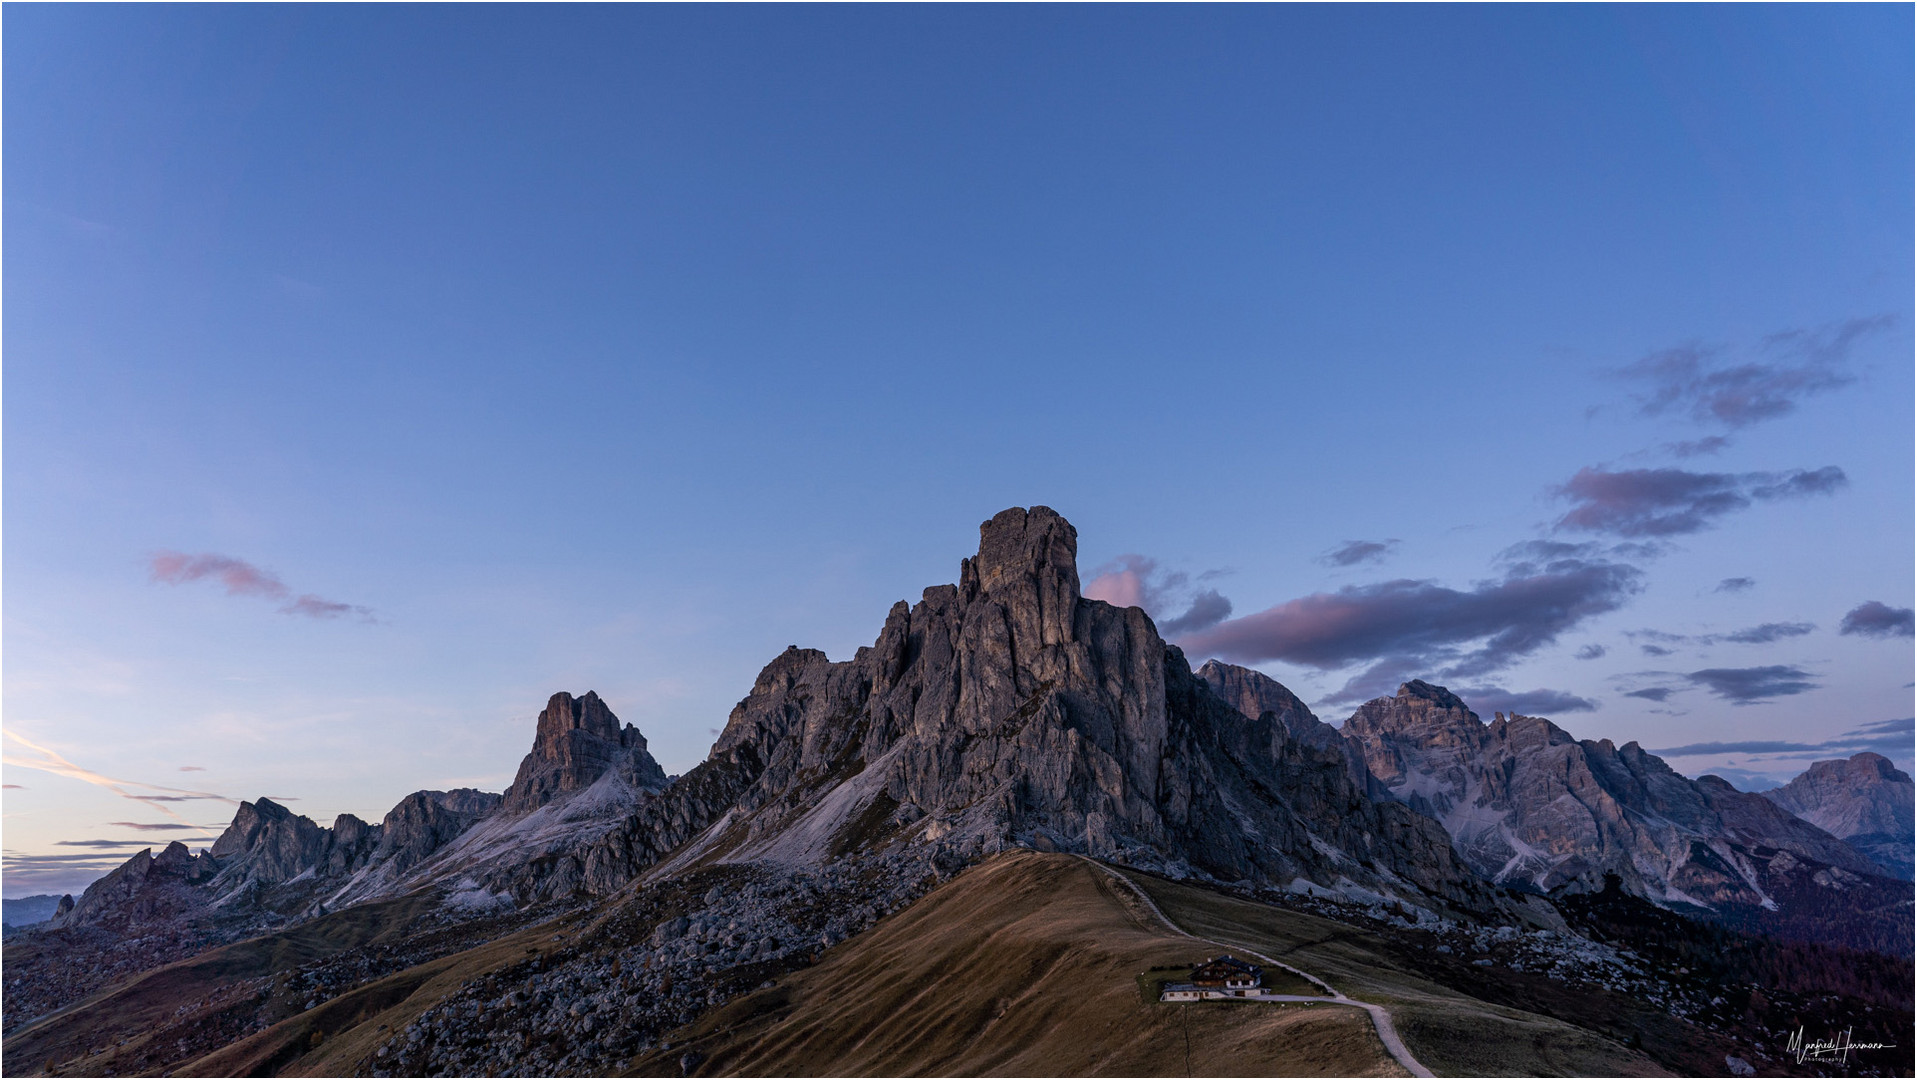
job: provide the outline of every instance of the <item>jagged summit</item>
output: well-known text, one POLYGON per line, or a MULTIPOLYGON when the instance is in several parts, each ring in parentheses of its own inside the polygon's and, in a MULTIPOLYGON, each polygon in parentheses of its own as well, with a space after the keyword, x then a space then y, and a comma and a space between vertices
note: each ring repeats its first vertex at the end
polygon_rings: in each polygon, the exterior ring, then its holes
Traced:
POLYGON ((631 824, 586 855, 580 873, 615 883, 673 853, 659 874, 705 859, 816 864, 850 849, 931 843, 967 859, 1014 845, 1076 851, 1230 881, 1448 892, 1469 888, 1440 829, 1393 803, 1374 803, 1350 777, 1345 759, 1290 738, 1276 716, 1247 716, 1221 699, 1158 634, 1145 612, 1080 596, 1074 528, 1049 507, 1004 510, 981 525, 978 553, 961 561, 958 584, 928 587, 918 604, 895 603, 873 645, 836 664, 816 650, 789 648, 762 671, 703 765, 637 811, 631 824))
POLYGON ((648 752, 646 740, 634 725, 623 725, 594 691, 577 698, 566 692, 554 694, 538 718, 533 748, 523 760, 513 783, 504 794, 503 811, 509 814, 525 814, 561 795, 585 789, 609 771, 616 771, 635 788, 654 792, 666 786, 666 774, 648 752))

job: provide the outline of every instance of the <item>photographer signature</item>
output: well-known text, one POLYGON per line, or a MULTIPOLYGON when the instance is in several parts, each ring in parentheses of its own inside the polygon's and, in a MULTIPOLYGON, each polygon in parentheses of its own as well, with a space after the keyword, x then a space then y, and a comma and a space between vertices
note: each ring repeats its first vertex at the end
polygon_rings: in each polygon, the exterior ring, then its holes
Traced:
POLYGON ((1851 1029, 1846 1029, 1830 1038, 1806 1041, 1804 1037, 1804 1028, 1800 1028, 1789 1036, 1786 1052, 1794 1055, 1800 1065, 1807 1060, 1847 1062, 1852 1052, 1857 1051, 1894 1048, 1894 1044, 1867 1042, 1853 1042, 1851 1029))

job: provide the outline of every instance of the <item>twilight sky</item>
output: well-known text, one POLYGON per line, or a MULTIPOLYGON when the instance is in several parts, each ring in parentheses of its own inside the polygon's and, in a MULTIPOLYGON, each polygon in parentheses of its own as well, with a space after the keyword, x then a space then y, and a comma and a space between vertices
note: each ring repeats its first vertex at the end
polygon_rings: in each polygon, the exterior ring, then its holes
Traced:
POLYGON ((1911 768, 1913 548, 1912 10, 1907 6, 1711 7, 10 7, 4 12, 4 892, 74 891, 145 843, 210 843, 240 799, 269 795, 325 824, 347 810, 373 820, 415 788, 507 785, 550 693, 597 689, 673 773, 695 765, 760 667, 792 642, 844 657, 876 636, 889 603, 954 578, 982 520, 1008 505, 1050 504, 1076 523, 1088 594, 1144 605, 1189 654, 1259 665, 1333 722, 1410 676, 1448 684, 1475 707, 1548 715, 1580 737, 1642 742, 1683 770, 1765 787, 1817 760, 1875 748, 1911 768))

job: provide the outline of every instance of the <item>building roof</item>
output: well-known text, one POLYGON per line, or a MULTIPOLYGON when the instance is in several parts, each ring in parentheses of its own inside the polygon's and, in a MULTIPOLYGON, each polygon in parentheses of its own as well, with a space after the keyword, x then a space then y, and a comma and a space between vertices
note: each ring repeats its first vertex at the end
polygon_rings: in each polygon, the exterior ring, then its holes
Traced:
POLYGON ((1262 982, 1262 968, 1226 955, 1220 955, 1194 968, 1191 977, 1194 984, 1221 984, 1228 981, 1238 981, 1249 979, 1255 982, 1262 982))

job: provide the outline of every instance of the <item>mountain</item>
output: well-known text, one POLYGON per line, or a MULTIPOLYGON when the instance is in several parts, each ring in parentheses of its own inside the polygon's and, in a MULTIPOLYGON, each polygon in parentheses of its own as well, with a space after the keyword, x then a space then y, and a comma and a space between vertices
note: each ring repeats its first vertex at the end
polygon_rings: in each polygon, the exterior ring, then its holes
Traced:
POLYGON ((1444 689, 1414 682, 1334 729, 1267 676, 1213 661, 1195 672, 1144 613, 1080 596, 1074 529, 1051 509, 996 514, 952 583, 892 607, 872 644, 839 661, 793 646, 764 666, 702 764, 671 778, 596 693, 553 695, 535 721, 531 747, 506 792, 415 791, 374 824, 344 814, 325 827, 265 798, 245 803, 210 849, 145 851, 6 943, 6 1057, 60 1074, 401 1075, 708 1073, 731 1061, 810 1069, 850 1037, 873 1070, 937 1071, 973 1052, 939 1031, 981 1031, 1019 1044, 1003 1061, 1070 1071, 1190 1068, 1189 1030, 1265 1069, 1366 1068, 1385 1059, 1356 1012, 1164 1012, 1130 964, 1184 962, 1154 951, 1203 932, 1205 954, 1246 941, 1391 1003, 1406 1041, 1456 1073, 1646 1066, 1629 1047, 1692 1074, 1784 1023, 1856 1015, 1870 1037, 1908 1027, 1909 886, 1879 878, 1843 840, 1712 777, 1688 782, 1636 747, 1578 742, 1545 720, 1513 716, 1485 725, 1444 689), (1863 927, 1843 943, 1878 955, 1770 940, 1767 903, 1805 927, 1863 927), (1719 919, 1707 933, 1642 897, 1719 919))
POLYGON ((1887 757, 1866 751, 1847 759, 1820 761, 1782 787, 1761 793, 1764 798, 1848 843, 1902 879, 1913 878, 1913 846, 1917 839, 1917 824, 1914 820, 1912 777, 1896 769, 1887 757))
POLYGON ((19 928, 43 922, 52 917, 61 899, 59 895, 43 894, 0 901, 0 924, 10 928, 19 928))
POLYGON ((1739 791, 1717 776, 1687 779, 1633 742, 1617 748, 1608 740, 1578 740, 1546 719, 1500 713, 1487 725, 1450 691, 1414 680, 1390 697, 1366 702, 1344 725, 1340 732, 1390 796, 1443 824, 1462 860, 1487 879, 1545 890, 1602 888, 1607 875, 1616 875, 1627 890, 1661 903, 1716 909, 1727 904, 1772 909, 1790 874, 1828 869, 1855 875, 1875 875, 1879 869, 1853 847, 1760 796, 1739 791))
POLYGON ((1012 846, 1071 852, 1217 881, 1459 899, 1476 893, 1470 873, 1453 861, 1448 838, 1432 821, 1392 803, 1372 801, 1339 754, 1291 736, 1285 720, 1266 711, 1252 718, 1225 702, 1158 633, 1144 612, 1081 597, 1076 566, 1076 532, 1063 517, 1043 506, 1007 510, 981 525, 978 555, 961 561, 958 584, 928 587, 917 605, 895 604, 874 644, 842 662, 795 646, 769 664, 731 715, 708 759, 583 858, 578 876, 601 889, 632 877, 674 851, 672 868, 714 861, 817 865, 853 849, 931 846, 967 861, 1012 846))

